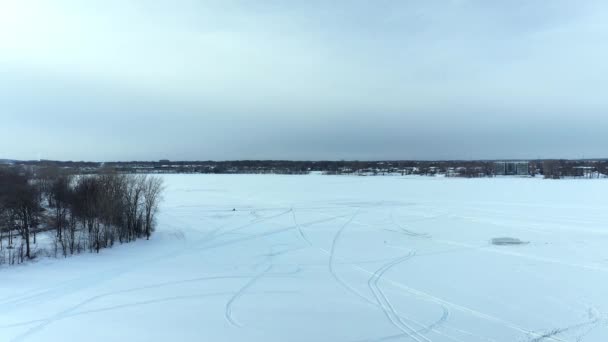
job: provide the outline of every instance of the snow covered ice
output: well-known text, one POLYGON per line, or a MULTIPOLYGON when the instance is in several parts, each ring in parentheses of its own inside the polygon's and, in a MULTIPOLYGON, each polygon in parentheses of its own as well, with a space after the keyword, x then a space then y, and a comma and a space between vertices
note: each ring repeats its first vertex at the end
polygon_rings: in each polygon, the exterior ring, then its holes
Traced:
POLYGON ((454 179, 423 177, 386 177, 239 175, 165 175, 167 189, 154 238, 101 251, 101 255, 86 254, 64 259, 41 259, 25 265, 0 268, 0 341, 341 341, 489 342, 546 341, 608 342, 608 182, 604 180, 548 180, 524 178, 454 179), (513 237, 527 244, 497 246, 488 242, 497 237, 513 237))

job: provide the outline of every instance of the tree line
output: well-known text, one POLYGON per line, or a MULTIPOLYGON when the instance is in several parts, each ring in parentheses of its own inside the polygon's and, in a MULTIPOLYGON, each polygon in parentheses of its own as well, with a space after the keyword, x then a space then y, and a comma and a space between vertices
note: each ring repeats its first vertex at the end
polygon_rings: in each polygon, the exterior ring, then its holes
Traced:
MULTIPOLYGON (((355 160, 327 161, 254 160, 214 161, 171 161, 167 160, 151 161, 109 162, 103 163, 41 160, 42 161, 5 161, 18 165, 35 168, 45 168, 56 167, 73 170, 80 174, 97 174, 111 172, 130 174, 173 173, 252 174, 289 174, 298 175, 316 172, 333 175, 383 175, 387 174, 420 175, 430 176, 439 174, 443 174, 455 177, 492 177, 497 175, 495 164, 500 160, 417 160, 359 161, 355 160)), ((586 160, 557 160, 537 159, 528 161, 530 176, 542 175, 546 178, 600 178, 608 175, 608 159, 586 160)))
POLYGON ((149 239, 155 229, 155 219, 163 189, 162 178, 145 175, 129 175, 112 173, 88 175, 76 175, 49 168, 30 170, 26 168, 5 167, 0 169, 0 263, 16 264, 37 257, 33 247, 38 244, 37 235, 45 231, 45 246, 51 246, 52 254, 66 256, 76 254, 85 251, 98 252, 102 249, 111 247, 117 243, 127 243, 142 238, 149 239))

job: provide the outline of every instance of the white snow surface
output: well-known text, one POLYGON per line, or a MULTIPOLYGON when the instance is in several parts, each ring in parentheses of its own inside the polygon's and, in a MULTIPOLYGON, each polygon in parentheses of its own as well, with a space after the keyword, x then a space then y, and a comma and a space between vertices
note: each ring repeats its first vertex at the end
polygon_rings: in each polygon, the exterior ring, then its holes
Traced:
POLYGON ((454 179, 423 177, 291 176, 265 175, 164 175, 167 187, 158 222, 158 230, 152 239, 105 250, 99 255, 85 254, 65 259, 42 259, 25 265, 0 268, 0 341, 265 341, 403 341, 426 342, 608 341, 608 180, 548 180, 524 178, 454 179), (530 242, 522 245, 495 246, 491 239, 506 236, 530 242))

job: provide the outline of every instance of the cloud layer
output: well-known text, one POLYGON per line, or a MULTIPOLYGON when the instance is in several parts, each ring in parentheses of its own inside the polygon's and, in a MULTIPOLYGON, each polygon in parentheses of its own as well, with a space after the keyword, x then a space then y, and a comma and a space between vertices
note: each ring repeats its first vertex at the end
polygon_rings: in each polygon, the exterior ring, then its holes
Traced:
POLYGON ((98 160, 169 159, 423 159, 516 158, 606 156, 608 119, 604 85, 607 74, 608 5, 601 1, 336 1, 88 1, 0 0, 0 157, 98 160))

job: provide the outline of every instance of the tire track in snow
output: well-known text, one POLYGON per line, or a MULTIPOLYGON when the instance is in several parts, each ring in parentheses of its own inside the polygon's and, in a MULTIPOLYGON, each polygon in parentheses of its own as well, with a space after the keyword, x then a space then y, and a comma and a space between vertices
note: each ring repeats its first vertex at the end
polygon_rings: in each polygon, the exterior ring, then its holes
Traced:
POLYGON ((308 239, 298 222, 296 218, 296 216, 294 208, 291 209, 291 210, 294 223, 297 227, 300 238, 307 244, 310 246, 313 246, 312 242, 308 239))
POLYGON ((428 338, 421 334, 416 332, 416 330, 406 323, 399 316, 391 303, 379 286, 379 281, 385 273, 393 267, 412 258, 416 253, 409 253, 405 256, 401 257, 382 266, 368 279, 368 286, 370 289, 381 309, 392 325, 403 332, 403 336, 409 337, 418 342, 424 341, 431 342, 428 338))
MULTIPOLYGON (((450 302, 441 298, 432 295, 409 287, 401 283, 389 280, 388 283, 409 293, 421 299, 438 304, 445 308, 450 307, 462 312, 467 313, 475 317, 496 323, 529 336, 538 337, 544 336, 543 334, 524 328, 501 318, 490 315, 465 306, 450 302)), ((346 284, 340 279, 337 281, 359 297, 369 302, 370 300, 359 292, 346 284)), ((352 268, 357 269, 369 275, 373 275, 374 273, 358 265, 350 265, 352 268)), ((559 342, 568 342, 556 337, 549 337, 547 340, 559 342)), ((366 226, 372 226, 368 224, 356 221, 353 219, 348 222, 351 223, 366 226)), ((446 243, 445 241, 430 239, 434 242, 446 243)), ((432 217, 428 219, 434 219, 445 215, 439 215, 436 217, 432 217)), ((472 247, 470 246, 458 245, 461 247, 472 247)), ((321 213, 324 215, 329 215, 325 213, 321 213)), ((335 278, 336 274, 332 274, 335 278)))
MULTIPOLYGON (((416 325, 420 327, 420 329, 414 331, 419 334, 425 334, 431 332, 441 336, 445 337, 450 340, 457 342, 468 342, 459 339, 451 335, 444 333, 437 328, 441 327, 455 331, 479 338, 479 339, 488 341, 489 342, 496 342, 498 341, 477 336, 469 332, 448 327, 444 324, 447 320, 450 314, 446 307, 442 305, 442 310, 443 312, 440 318, 433 323, 429 325, 425 325, 422 323, 413 319, 404 316, 396 312, 397 316, 403 319, 405 319, 416 325)), ((378 338, 374 338, 356 341, 359 342, 371 342, 386 341, 390 340, 399 339, 407 336, 403 334, 398 334, 378 338)))
POLYGON ((580 323, 568 326, 568 327, 554 329, 543 334, 542 335, 529 340, 529 342, 539 342, 551 339, 553 337, 569 332, 583 329, 588 328, 588 329, 578 336, 577 341, 581 340, 601 323, 601 316, 598 311, 594 308, 590 308, 588 312, 589 319, 585 322, 580 323))
MULTIPOLYGON (((419 233, 408 230, 393 222, 390 224, 396 225, 404 234, 412 237, 433 239, 430 235, 425 233, 419 233)), ((437 219, 449 215, 447 214, 443 214, 435 216, 412 220, 408 221, 408 223, 424 221, 437 219)), ((374 225, 367 223, 355 220, 354 219, 351 223, 359 226, 377 228, 374 225)), ((333 216, 329 214, 324 212, 318 212, 321 214, 327 216, 333 216)))
POLYGON ((250 279, 250 281, 248 282, 236 292, 232 298, 226 303, 225 310, 225 317, 228 322, 232 325, 238 327, 242 327, 242 325, 235 320, 232 313, 234 304, 239 298, 243 296, 246 291, 251 287, 260 279, 264 276, 272 269, 273 265, 271 263, 266 269, 250 279))
POLYGON ((481 341, 492 342, 500 342, 492 338, 478 335, 473 333, 469 331, 454 327, 451 326, 446 324, 447 325, 443 325, 443 328, 463 334, 474 338, 481 341))
POLYGON ((292 209, 290 209, 274 215, 259 218, 251 221, 250 222, 235 228, 226 231, 221 234, 220 234, 215 237, 220 237, 225 235, 234 233, 257 224, 260 223, 264 222, 280 217, 290 213, 292 209))
POLYGON ((2 326, 0 328, 13 327, 11 326, 31 324, 38 322, 40 324, 30 329, 18 336, 12 339, 11 341, 20 341, 32 334, 57 321, 62 319, 78 309, 100 299, 110 296, 120 294, 130 293, 148 289, 153 289, 176 285, 209 280, 232 279, 239 279, 248 278, 245 276, 213 276, 209 277, 201 277, 177 281, 173 281, 138 287, 131 288, 123 290, 113 291, 90 297, 48 318, 2 326))
POLYGON ((16 308, 29 305, 31 303, 35 303, 39 304, 43 301, 55 298, 61 298, 67 293, 73 293, 90 287, 97 286, 103 282, 107 282, 124 274, 128 273, 139 266, 152 264, 157 261, 181 255, 185 252, 180 245, 176 250, 153 257, 147 258, 140 261, 122 265, 99 271, 92 275, 85 275, 56 285, 44 290, 31 294, 0 303, 0 311, 7 312, 12 308, 16 308))
MULTIPOLYGON (((467 313, 479 318, 498 323, 508 328, 536 338, 544 337, 542 340, 562 342, 567 342, 553 334, 551 335, 538 333, 522 327, 495 316, 480 312, 471 308, 450 302, 421 291, 408 287, 403 284, 393 281, 388 281, 393 285, 404 290, 409 293, 414 295, 422 299, 434 302, 445 307, 451 307, 459 311, 467 313)), ((528 258, 551 263, 558 263, 554 260, 534 257, 517 253, 498 251, 470 245, 457 243, 450 241, 431 239, 432 241, 445 244, 454 245, 465 248, 477 249, 485 251, 498 253, 520 257, 528 258)), ((586 265, 565 264, 563 265, 603 271, 607 269, 600 267, 590 267, 586 265)), ((373 276, 372 272, 358 265, 351 265, 351 266, 373 276)), ((352 221, 353 224, 371 226, 371 225, 353 220, 352 221)), ((434 219, 448 215, 446 214, 423 219, 419 221, 430 219, 434 219)), ((359 292, 355 290, 356 294, 359 292)))
MULTIPOLYGON (((329 251, 319 247, 320 250, 329 256, 329 268, 333 278, 342 286, 350 292, 372 306, 377 307, 384 311, 381 304, 369 298, 353 287, 348 284, 338 276, 334 268, 335 260, 335 252, 336 246, 343 232, 349 224, 353 222, 355 218, 359 213, 358 209, 336 233, 332 242, 331 250, 329 251)), ((435 328, 447 320, 449 313, 446 307, 442 305, 444 311, 441 317, 437 321, 430 325, 425 326, 425 325, 404 317, 398 313, 394 313, 401 319, 404 318, 413 322, 423 328, 414 331, 415 334, 418 334, 430 331, 443 335, 458 342, 462 342, 442 333, 435 328)), ((405 334, 399 334, 398 337, 403 337, 405 334)))
POLYGON ((405 234, 411 237, 422 238, 431 238, 431 235, 430 235, 426 233, 418 233, 410 230, 404 227, 400 224, 394 219, 394 209, 391 209, 390 216, 390 220, 393 225, 397 227, 405 234))
POLYGON ((338 230, 334 236, 331 247, 329 252, 327 252, 329 256, 328 264, 328 268, 330 273, 335 280, 344 287, 350 291, 366 301, 371 302, 371 300, 363 295, 357 290, 348 284, 339 277, 335 269, 335 252, 337 244, 343 232, 346 228, 354 219, 359 213, 358 209, 338 230))
MULTIPOLYGON (((113 311, 133 307, 137 307, 141 306, 182 300, 212 297, 230 296, 234 295, 235 292, 225 291, 223 292, 214 292, 198 294, 175 296, 165 297, 139 301, 104 307, 94 309, 79 311, 69 314, 61 318, 60 320, 81 316, 103 312, 113 311)), ((0 328, 13 328, 35 324, 45 321, 45 319, 38 319, 25 322, 15 323, 2 326, 0 328)), ((278 294, 293 294, 298 293, 293 291, 260 291, 258 292, 251 292, 251 294, 260 294, 264 295, 269 294, 277 295, 278 294)))
MULTIPOLYGON (((218 242, 218 243, 198 248, 195 250, 206 250, 221 247, 232 244, 253 240, 280 233, 292 230, 297 229, 297 226, 293 225, 257 234, 250 235, 245 237, 237 238, 218 242)), ((345 217, 343 216, 334 216, 329 218, 312 221, 299 225, 302 226, 309 226, 321 223, 328 222, 345 217)))
POLYGON ((379 286, 379 282, 386 272, 403 262, 413 258, 416 254, 414 251, 405 256, 394 260, 386 264, 380 268, 372 275, 368 281, 368 285, 385 314, 394 325, 400 330, 404 332, 404 334, 393 335, 381 338, 376 340, 382 341, 406 337, 410 337, 418 342, 419 340, 415 335, 428 342, 431 340, 424 336, 425 333, 432 332, 457 342, 465 342, 461 340, 438 330, 436 328, 442 325, 446 322, 450 314, 448 309, 442 305, 443 314, 437 321, 430 325, 425 325, 413 319, 401 315, 395 310, 393 306, 379 286), (416 330, 411 326, 403 321, 404 319, 421 328, 422 329, 416 330))
MULTIPOLYGON (((44 329, 45 327, 50 325, 67 317, 73 316, 75 311, 91 303, 103 298, 114 295, 130 293, 150 289, 154 289, 177 285, 204 281, 232 279, 251 279, 251 276, 246 276, 231 275, 227 276, 214 276, 200 277, 176 281, 165 282, 161 283, 137 287, 122 290, 107 292, 106 293, 90 297, 48 318, 35 320, 7 325, 0 325, 0 328, 7 328, 38 323, 38 324, 10 340, 12 342, 17 342, 22 341, 29 336, 44 329)), ((276 276, 280 277, 284 274, 274 274, 265 276, 276 276)))
MULTIPOLYGON (((389 280, 387 280, 388 283, 426 301, 433 302, 445 308, 450 307, 462 312, 467 313, 479 318, 496 323, 529 336, 538 337, 542 336, 542 334, 526 329, 513 323, 500 318, 489 315, 468 307, 447 301, 443 299, 409 287, 401 283, 389 280)), ((331 275, 342 285, 348 290, 369 303, 376 304, 358 291, 347 284, 339 278, 333 271, 331 275)), ((330 255, 332 261, 335 250, 335 243, 340 236, 345 227, 344 225, 335 236, 331 251, 324 251, 330 255)), ((371 276, 374 273, 358 265, 350 265, 352 268, 357 269, 371 276)), ((371 226, 367 224, 355 221, 354 216, 346 223, 352 223, 360 225, 371 226)), ((555 337, 550 337, 548 340, 560 342, 567 342, 562 339, 555 337)), ((439 332, 433 329, 430 331, 439 332)), ((331 271, 334 269, 330 267, 331 271)), ((328 215, 326 213, 321 214, 328 215)), ((439 217, 444 215, 439 215, 439 217)))
MULTIPOLYGON (((201 298, 217 296, 227 296, 232 295, 235 293, 226 291, 227 292, 220 292, 208 293, 192 295, 188 295, 165 297, 147 300, 128 303, 88 310, 85 310, 67 314, 56 320, 58 321, 74 317, 103 312, 111 311, 125 308, 142 306, 143 305, 149 305, 153 304, 180 300, 201 298)), ((0 328, 12 328, 30 325, 47 321, 47 319, 38 319, 25 322, 21 322, 0 326, 0 328)))
MULTIPOLYGON (((465 306, 463 305, 457 304, 441 298, 413 288, 399 282, 390 280, 387 279, 385 282, 410 294, 427 301, 436 303, 471 315, 475 317, 499 324, 503 326, 524 334, 528 336, 539 337, 544 335, 527 329, 501 318, 493 316, 465 306)), ((350 266, 372 276, 375 273, 357 265, 350 266)), ((563 342, 568 342, 564 340, 556 337, 549 337, 547 340, 563 342)))
POLYGON ((500 250, 492 246, 483 245, 479 246, 448 240, 432 239, 431 241, 434 243, 460 247, 482 252, 497 254, 521 258, 553 264, 593 271, 608 272, 608 268, 599 266, 563 262, 559 260, 527 254, 504 250, 500 250))

